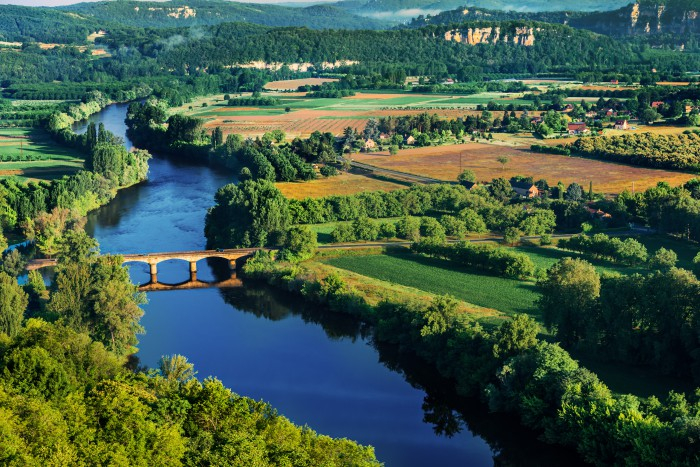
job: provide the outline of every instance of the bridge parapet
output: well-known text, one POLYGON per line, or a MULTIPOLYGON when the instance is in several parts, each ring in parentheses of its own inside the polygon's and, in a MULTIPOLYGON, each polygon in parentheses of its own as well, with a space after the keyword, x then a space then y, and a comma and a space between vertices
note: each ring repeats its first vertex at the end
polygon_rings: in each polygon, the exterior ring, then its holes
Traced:
MULTIPOLYGON (((123 263, 134 262, 148 263, 151 267, 151 274, 157 274, 157 265, 163 261, 172 260, 182 260, 190 263, 190 272, 196 272, 196 263, 202 259, 213 258, 221 258, 229 261, 231 268, 235 269, 237 260, 244 257, 251 256, 260 250, 264 250, 268 251, 271 249, 251 248, 243 249, 230 249, 212 250, 168 252, 137 254, 122 254, 123 263)), ((36 259, 29 262, 27 266, 28 271, 35 270, 47 267, 56 266, 57 262, 55 259, 36 259)))

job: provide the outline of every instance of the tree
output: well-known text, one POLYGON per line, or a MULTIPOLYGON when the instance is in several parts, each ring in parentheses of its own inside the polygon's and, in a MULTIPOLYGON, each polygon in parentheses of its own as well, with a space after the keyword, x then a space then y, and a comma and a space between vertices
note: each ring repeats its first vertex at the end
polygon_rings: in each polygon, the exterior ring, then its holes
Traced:
POLYGON ((311 258, 315 254, 317 247, 317 235, 315 231, 312 231, 310 227, 304 225, 291 227, 286 233, 284 242, 280 254, 281 259, 292 262, 299 262, 311 258))
POLYGON ((396 225, 392 222, 384 222, 380 224, 379 231, 379 238, 390 239, 396 237, 397 233, 396 225))
POLYGON ((430 238, 439 243, 444 243, 446 236, 445 230, 438 220, 432 217, 426 217, 421 217, 420 229, 420 233, 422 237, 426 237, 430 238))
POLYGON ((394 156, 398 154, 399 150, 399 146, 397 145, 392 144, 389 148, 389 154, 392 156, 394 156))
POLYGON ((265 180, 246 180, 238 185, 232 184, 226 185, 218 190, 215 199, 216 204, 207 214, 205 224, 205 233, 209 247, 246 247, 270 245, 278 244, 290 223, 289 202, 275 186, 272 182, 265 180))
POLYGON ((571 346, 586 336, 588 323, 592 320, 596 305, 596 301, 600 295, 601 286, 600 279, 594 267, 589 263, 580 259, 564 258, 552 266, 547 272, 546 278, 537 283, 543 296, 537 302, 542 311, 544 323, 551 330, 556 331, 557 338, 566 346, 571 346))
POLYGON ((493 347, 493 353, 496 358, 504 360, 512 356, 521 354, 537 344, 538 325, 536 321, 531 317, 525 314, 516 314, 512 319, 504 321, 499 327, 495 334, 495 343, 493 347))
POLYGON ((60 263, 69 262, 74 262, 94 257, 99 253, 98 244, 96 240, 88 235, 82 230, 77 231, 73 230, 69 230, 57 240, 57 249, 56 258, 60 263))
POLYGON ((468 169, 466 169, 461 172, 458 177, 458 181, 462 183, 467 182, 469 182, 474 183, 476 180, 476 176, 474 172, 468 169))
POLYGON ((180 384, 186 383, 194 378, 196 374, 193 364, 188 362, 187 358, 181 355, 176 354, 172 355, 161 357, 158 368, 160 373, 168 382, 180 384))
POLYGON ((379 231, 377 224, 366 216, 360 216, 352 223, 352 227, 354 232, 354 235, 357 240, 374 240, 378 237, 379 231))
POLYGON ((211 144, 213 149, 215 149, 222 145, 224 140, 223 139, 223 132, 221 128, 222 127, 216 126, 212 132, 211 139, 211 144))
POLYGON ((506 244, 513 246, 520 242, 522 232, 514 227, 509 227, 505 229, 503 239, 506 244))
POLYGON ((652 269, 664 270, 668 270, 674 267, 678 260, 677 254, 672 250, 661 247, 649 258, 649 267, 652 269))
POLYGON ((0 333, 13 337, 19 332, 28 303, 28 296, 21 287, 17 283, 16 279, 3 272, 0 272, 0 333))
POLYGON ((640 119, 644 122, 648 124, 652 124, 653 123, 661 118, 661 115, 654 109, 652 108, 648 108, 644 110, 640 116, 640 119))
POLYGON ((505 170, 505 167, 508 162, 509 162, 509 158, 505 156, 500 156, 496 159, 501 165, 502 170, 505 170))
POLYGON ((420 239, 420 220, 409 216, 405 216, 398 221, 396 228, 398 237, 407 239, 412 241, 416 241, 420 239))
POLYGON ((488 188, 491 195, 499 201, 504 202, 509 199, 514 195, 510 182, 504 178, 497 178, 492 180, 492 181, 488 188))
POLYGON ((577 202, 582 200, 583 196, 583 191, 582 187, 578 184, 574 182, 569 185, 566 190, 566 200, 573 201, 577 202))

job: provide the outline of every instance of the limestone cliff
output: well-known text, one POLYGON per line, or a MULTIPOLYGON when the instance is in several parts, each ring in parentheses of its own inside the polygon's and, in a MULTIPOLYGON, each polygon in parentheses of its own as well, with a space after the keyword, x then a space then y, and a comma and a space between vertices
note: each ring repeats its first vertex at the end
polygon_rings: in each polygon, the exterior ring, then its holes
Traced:
POLYGON ((445 40, 449 41, 453 41, 470 45, 485 44, 495 44, 499 42, 510 43, 523 46, 532 46, 535 41, 535 32, 541 29, 525 26, 521 26, 507 31, 503 30, 499 27, 473 27, 461 29, 454 29, 446 32, 444 35, 445 40))
POLYGON ((588 29, 599 33, 616 36, 635 35, 700 33, 700 0, 641 0, 637 3, 631 4, 616 11, 593 14, 570 20, 570 26, 588 29))

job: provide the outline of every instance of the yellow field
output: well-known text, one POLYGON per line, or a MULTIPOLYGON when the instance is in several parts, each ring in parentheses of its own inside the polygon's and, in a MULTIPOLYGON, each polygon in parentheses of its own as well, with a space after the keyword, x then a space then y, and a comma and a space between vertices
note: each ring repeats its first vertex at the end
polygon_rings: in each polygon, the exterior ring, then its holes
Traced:
POLYGON ((315 180, 304 182, 281 182, 276 184, 285 197, 295 199, 302 199, 308 197, 316 198, 331 195, 344 195, 353 194, 365 191, 374 191, 381 190, 390 191, 407 187, 401 184, 380 180, 362 175, 347 173, 343 173, 339 175, 331 177, 321 177, 315 180))
POLYGON ((533 153, 528 150, 501 145, 473 143, 459 145, 430 147, 401 150, 397 156, 391 156, 386 152, 353 155, 354 160, 388 169, 417 174, 450 181, 456 180, 461 168, 474 171, 478 181, 486 182, 498 177, 510 178, 516 175, 531 176, 536 180, 545 178, 551 186, 560 181, 566 184, 576 182, 585 187, 592 181, 594 191, 607 194, 617 194, 626 189, 639 191, 654 186, 660 181, 666 181, 674 186, 679 185, 694 177, 693 174, 631 166, 583 158, 533 153), (502 155, 510 160, 504 166, 496 160, 502 155))

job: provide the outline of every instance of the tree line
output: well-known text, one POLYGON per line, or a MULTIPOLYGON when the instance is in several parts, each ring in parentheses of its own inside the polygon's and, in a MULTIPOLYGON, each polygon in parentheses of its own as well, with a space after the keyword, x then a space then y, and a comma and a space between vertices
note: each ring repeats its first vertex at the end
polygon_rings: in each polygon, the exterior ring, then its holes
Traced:
POLYGON ((492 411, 517 415, 522 424, 534 430, 548 443, 559 444, 576 449, 586 462, 601 464, 662 464, 695 465, 699 460, 696 446, 690 442, 698 422, 700 403, 697 395, 686 396, 672 392, 662 401, 615 394, 593 373, 582 367, 560 346, 538 339, 538 326, 532 318, 520 314, 493 328, 487 328, 458 311, 457 302, 449 297, 436 297, 431 304, 381 302, 371 305, 360 290, 355 290, 335 273, 321 279, 294 265, 273 262, 268 254, 260 253, 243 268, 247 277, 258 278, 300 294, 308 300, 326 305, 333 311, 352 314, 371 324, 375 341, 395 345, 431 364, 445 377, 451 379, 458 394, 480 398, 492 411))
POLYGON ((692 272, 670 266, 647 274, 616 275, 599 275, 593 266, 583 260, 566 258, 551 267, 539 285, 542 295, 539 304, 543 314, 544 321, 566 348, 588 349, 606 359, 634 365, 651 365, 663 373, 692 378, 700 382, 700 282, 692 272))
POLYGON ((700 170, 700 135, 695 134, 661 135, 650 133, 642 133, 608 137, 580 138, 570 146, 573 153, 579 155, 650 167, 686 170, 700 170))

